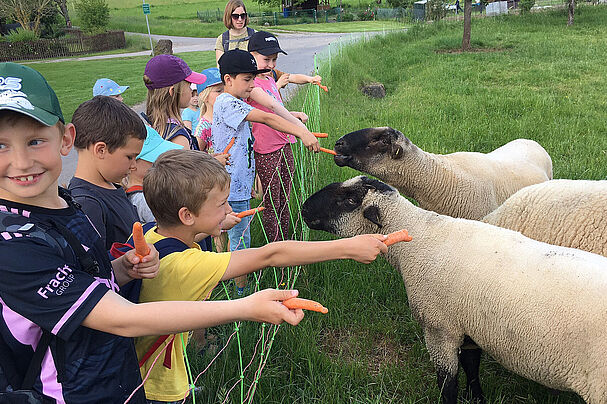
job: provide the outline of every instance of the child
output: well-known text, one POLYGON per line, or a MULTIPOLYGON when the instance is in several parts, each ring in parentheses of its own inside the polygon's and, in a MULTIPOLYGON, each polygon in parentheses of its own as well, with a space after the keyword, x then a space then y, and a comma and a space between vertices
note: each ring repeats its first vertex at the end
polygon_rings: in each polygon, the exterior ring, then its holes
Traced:
MULTIPOLYGON (((268 113, 252 107, 242 100, 249 96, 254 87, 254 77, 260 73, 267 73, 269 69, 258 70, 254 57, 248 52, 237 49, 226 52, 219 60, 221 79, 225 86, 224 93, 217 97, 214 108, 211 139, 216 150, 223 150, 234 137, 235 142, 230 150, 231 154, 230 165, 225 167, 231 176, 231 184, 229 202, 234 212, 240 212, 250 208, 250 201, 255 169, 253 157, 253 138, 247 121, 264 123, 273 128, 300 138, 308 149, 319 152, 319 141, 304 127, 292 123, 274 114, 268 113)), ((247 217, 228 232, 230 251, 250 247, 250 236, 249 225, 251 218, 247 217)), ((237 293, 242 295, 246 282, 246 278, 236 279, 237 293)))
MULTIPOLYGON (((282 267, 300 265, 329 260, 350 258, 362 262, 370 262, 382 251, 387 251, 383 242, 385 235, 365 235, 353 238, 322 242, 309 242, 289 241, 272 243, 262 247, 225 253, 202 252, 194 241, 197 233, 219 234, 222 222, 231 209, 227 201, 230 190, 230 177, 223 166, 208 154, 187 150, 172 150, 160 156, 145 176, 144 183, 146 199, 157 220, 158 228, 151 228, 145 233, 146 242, 160 245, 172 242, 176 245, 174 250, 164 256, 160 248, 161 259, 158 277, 142 281, 140 302, 177 299, 192 300, 205 299, 220 280, 226 280, 271 266, 282 267)), ((182 347, 188 342, 188 333, 175 336, 174 342, 152 369, 145 385, 147 399, 167 402, 182 400, 188 393, 189 389, 182 347), (171 368, 164 366, 162 359, 171 361, 171 368)), ((147 375, 157 354, 169 343, 169 338, 154 350, 149 351, 159 337, 151 336, 136 339, 136 348, 139 359, 149 357, 141 368, 142 375, 147 375)))
POLYGON ((141 151, 136 159, 135 167, 128 176, 128 183, 126 191, 127 196, 130 201, 136 208, 141 223, 154 222, 155 219, 145 200, 143 192, 143 179, 145 174, 159 156, 166 151, 176 149, 182 149, 183 146, 164 140, 153 128, 146 126, 147 135, 141 151))
MULTIPOLYGON (((72 124, 65 125, 57 97, 44 78, 32 68, 12 63, 0 63, 0 76, 5 80, 0 87, 0 224, 0 254, 2 261, 0 268, 0 348, 3 354, 0 358, 0 395, 9 402, 25 402, 24 395, 38 398, 29 402, 91 403, 123 403, 141 382, 135 351, 130 337, 171 333, 247 319, 278 324, 285 321, 296 325, 303 317, 301 310, 292 311, 276 301, 294 297, 298 292, 266 290, 240 300, 225 302, 160 302, 141 305, 132 304, 115 292, 130 279, 155 277, 158 272, 158 251, 151 245, 149 254, 140 260, 132 249, 122 257, 110 262, 98 234, 67 193, 57 187, 63 156, 67 156, 74 142, 75 130, 72 124), (28 367, 34 377, 31 383, 24 385, 23 380, 28 367), (12 392, 21 388, 28 392, 12 392)), ((129 402, 140 404, 147 403, 140 389, 129 402)))
MULTIPOLYGON (((253 146, 257 173, 261 181, 261 188, 264 192, 264 203, 266 210, 262 213, 263 223, 269 242, 289 239, 289 202, 294 166, 294 162, 291 144, 297 142, 294 137, 271 128, 261 123, 254 122, 252 126, 252 131, 255 141, 253 146)), ((290 112, 285 109, 273 75, 269 72, 257 76, 254 81, 255 86, 247 101, 251 106, 266 112, 273 112, 290 121, 301 126, 307 121, 307 115, 300 112, 290 112)), ((277 38, 270 33, 263 31, 257 31, 249 40, 249 50, 255 59, 259 68, 264 69, 275 69, 278 53, 286 53, 280 48, 277 38)))
POLYGON ((139 220, 136 209, 128 199, 123 188, 118 185, 135 167, 135 159, 140 152, 146 135, 145 126, 135 112, 123 103, 110 97, 98 96, 81 104, 74 113, 72 121, 76 130, 76 137, 74 145, 78 152, 78 161, 74 178, 70 181, 69 188, 74 198, 81 206, 99 233, 106 248, 109 251, 113 242, 125 242, 131 233, 133 223, 139 220))
POLYGON ((215 68, 209 68, 200 72, 205 75, 207 79, 203 84, 197 85, 198 99, 198 103, 200 110, 200 116, 198 125, 195 129, 194 135, 198 140, 200 149, 208 152, 213 155, 215 151, 211 141, 211 131, 213 112, 213 106, 217 97, 224 91, 224 86, 221 80, 219 69, 215 68))
POLYGON ((152 126, 165 139, 181 145, 188 149, 199 150, 198 143, 189 130, 183 124, 179 110, 188 106, 192 96, 191 83, 198 84, 204 83, 206 79, 204 75, 192 71, 185 61, 175 56, 163 54, 151 58, 146 65, 143 79, 148 91, 146 102, 146 114, 152 126))
POLYGON ((121 86, 112 80, 107 78, 101 78, 96 81, 93 88, 93 97, 101 95, 112 97, 122 102, 123 100, 122 94, 130 87, 128 86, 121 86))
POLYGON ((196 129, 199 120, 200 112, 198 105, 198 96, 197 89, 196 85, 192 83, 190 87, 192 91, 192 95, 188 106, 181 111, 181 116, 184 126, 192 132, 196 129))

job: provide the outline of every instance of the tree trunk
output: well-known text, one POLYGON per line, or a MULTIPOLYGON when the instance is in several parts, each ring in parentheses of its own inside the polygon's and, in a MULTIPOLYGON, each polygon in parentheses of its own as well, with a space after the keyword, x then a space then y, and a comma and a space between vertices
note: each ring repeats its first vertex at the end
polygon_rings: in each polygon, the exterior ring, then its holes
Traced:
POLYGON ((568 0, 568 21, 567 25, 570 26, 572 26, 574 22, 574 16, 575 4, 575 0, 568 0))
POLYGON ((66 22, 66 26, 71 29, 72 24, 69 15, 67 4, 66 5, 67 0, 55 0, 59 7, 61 15, 63 16, 66 22))
POLYGON ((471 22, 472 0, 465 0, 464 5, 464 27, 462 43, 462 51, 468 51, 472 48, 470 46, 471 32, 471 22))

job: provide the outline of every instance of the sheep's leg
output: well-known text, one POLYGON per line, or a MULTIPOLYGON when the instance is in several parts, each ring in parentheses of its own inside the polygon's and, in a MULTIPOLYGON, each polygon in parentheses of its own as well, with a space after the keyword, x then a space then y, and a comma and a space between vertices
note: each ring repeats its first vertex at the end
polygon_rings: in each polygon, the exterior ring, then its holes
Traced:
POLYGON ((481 389, 479 374, 480 361, 482 352, 481 348, 462 348, 459 355, 459 361, 466 375, 467 384, 466 389, 466 395, 469 401, 475 403, 483 404, 486 402, 481 389))
POLYGON ((429 354, 437 369, 437 376, 438 386, 441 391, 442 404, 457 404, 458 382, 457 378, 458 366, 458 348, 461 342, 454 338, 443 334, 437 329, 432 332, 426 332, 425 337, 426 346, 429 354))

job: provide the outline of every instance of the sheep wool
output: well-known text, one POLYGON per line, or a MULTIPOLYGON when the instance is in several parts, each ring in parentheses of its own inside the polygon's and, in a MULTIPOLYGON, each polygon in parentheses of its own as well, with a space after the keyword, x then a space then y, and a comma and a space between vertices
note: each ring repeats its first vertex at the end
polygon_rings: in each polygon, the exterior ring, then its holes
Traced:
POLYGON ((347 166, 374 176, 394 186, 406 196, 415 199, 422 208, 450 216, 478 220, 494 210, 510 196, 523 187, 552 179, 552 162, 550 156, 537 142, 526 139, 517 139, 487 154, 474 152, 460 152, 442 155, 425 152, 415 145, 399 131, 388 127, 378 127, 359 130, 342 136, 335 144, 336 155, 334 160, 338 166, 347 166))
POLYGON ((517 231, 530 238, 552 244, 580 249, 602 255, 607 257, 607 181, 575 180, 558 179, 544 182, 523 188, 514 194, 495 210, 483 218, 483 222, 517 231))
POLYGON ((459 359, 467 378, 468 388, 474 400, 484 402, 478 375, 480 350, 484 350, 507 369, 554 389, 574 391, 590 404, 607 403, 607 284, 607 258, 581 250, 551 245, 530 239, 517 232, 476 221, 448 217, 416 207, 393 188, 379 181, 363 177, 357 177, 342 183, 330 184, 307 199, 302 208, 303 217, 310 228, 327 231, 344 237, 379 232, 386 234, 406 228, 414 240, 389 247, 386 259, 402 274, 411 312, 422 327, 428 352, 436 367, 444 404, 457 403, 457 376, 459 359))

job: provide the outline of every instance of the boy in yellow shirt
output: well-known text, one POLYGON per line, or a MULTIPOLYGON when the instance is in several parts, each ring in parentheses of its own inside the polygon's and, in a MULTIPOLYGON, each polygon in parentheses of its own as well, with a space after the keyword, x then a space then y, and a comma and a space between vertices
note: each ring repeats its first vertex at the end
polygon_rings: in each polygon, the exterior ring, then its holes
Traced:
MULTIPOLYGON (((157 221, 157 227, 149 229, 145 235, 146 241, 158 248, 160 256, 159 274, 156 278, 143 280, 139 303, 163 300, 200 300, 206 298, 219 281, 231 279, 267 267, 285 267, 338 259, 352 259, 365 263, 372 262, 380 252, 387 252, 383 235, 363 235, 352 238, 318 242, 284 241, 271 243, 260 248, 252 248, 224 253, 203 252, 194 240, 199 233, 218 235, 221 230, 221 223, 232 209, 227 201, 230 189, 230 177, 223 166, 208 154, 190 150, 171 150, 162 154, 145 176, 143 188, 146 200, 157 221)), ((147 400, 170 402, 183 399, 189 392, 181 339, 187 344, 187 332, 176 336, 174 342, 162 360, 158 360, 145 384, 147 400), (168 360, 171 364, 170 370, 165 364, 168 360)), ((158 335, 136 339, 136 349, 140 363, 147 357, 141 368, 142 376, 147 374, 155 357, 150 351, 156 344, 158 353, 170 341, 170 337, 160 344, 158 335)))

